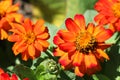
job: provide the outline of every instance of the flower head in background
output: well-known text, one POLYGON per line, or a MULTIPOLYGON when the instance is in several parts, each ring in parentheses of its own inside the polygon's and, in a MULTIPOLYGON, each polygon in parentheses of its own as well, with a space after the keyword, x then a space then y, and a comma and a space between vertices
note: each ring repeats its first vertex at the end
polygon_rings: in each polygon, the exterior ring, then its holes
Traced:
POLYGON ((103 50, 111 46, 111 44, 106 44, 105 41, 111 37, 113 33, 110 29, 106 29, 102 26, 96 26, 92 23, 89 23, 86 28, 84 16, 77 14, 76 16, 75 14, 74 20, 70 18, 66 19, 66 22, 65 22, 67 30, 66 29, 60 30, 59 30, 57 34, 54 38, 54 42, 57 46, 57 47, 54 52, 54 56, 60 56, 60 57, 59 61, 63 68, 65 69, 69 69, 74 68, 75 74, 82 77, 85 73, 86 74, 90 75, 101 69, 100 65, 100 61, 103 61, 105 57, 105 59, 109 60, 109 58, 108 56, 103 50))
POLYGON ((35 59, 35 58, 40 56, 40 52, 43 51, 44 51, 48 48, 49 44, 47 40, 49 37, 49 35, 47 27, 44 26, 44 20, 41 19, 39 20, 34 24, 32 23, 30 19, 28 19, 28 18, 23 21, 25 22, 21 24, 15 23, 12 24, 13 28, 10 30, 13 34, 9 36, 8 40, 12 42, 15 42, 15 44, 14 44, 12 49, 15 55, 18 55, 20 52, 22 56, 22 59, 26 61, 27 60, 29 59, 27 58, 35 59))
MULTIPOLYGON (((4 72, 4 71, 1 67, 0 69, 0 80, 18 80, 18 76, 14 73, 10 76, 8 73, 4 72)), ((29 78, 25 78, 22 80, 29 80, 29 78)))
POLYGON ((110 25, 110 29, 114 32, 116 31, 120 31, 120 0, 98 0, 95 5, 96 6, 94 6, 97 11, 98 11, 98 15, 96 17, 95 15, 95 19, 94 17, 95 21, 99 23, 100 24, 106 24, 104 25, 109 24, 110 25))
POLYGON ((18 22, 18 23, 22 22, 23 17, 22 14, 17 13, 17 12, 19 9, 19 4, 18 3, 14 5, 12 5, 12 0, 3 0, 1 1, 0 2, 0 39, 2 40, 7 38, 8 36, 8 30, 11 28, 10 23, 13 22, 18 22))
POLYGON ((10 77, 9 74, 4 72, 4 70, 0 68, 0 80, 18 80, 18 78, 16 74, 12 74, 10 77))

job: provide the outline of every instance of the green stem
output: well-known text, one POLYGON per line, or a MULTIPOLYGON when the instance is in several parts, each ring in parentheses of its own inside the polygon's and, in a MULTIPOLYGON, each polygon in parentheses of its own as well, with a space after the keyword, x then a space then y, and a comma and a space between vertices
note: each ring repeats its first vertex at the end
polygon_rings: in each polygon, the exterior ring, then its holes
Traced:
POLYGON ((53 56, 51 51, 50 50, 46 50, 45 52, 49 57, 50 58, 56 61, 58 61, 56 60, 58 59, 53 56))

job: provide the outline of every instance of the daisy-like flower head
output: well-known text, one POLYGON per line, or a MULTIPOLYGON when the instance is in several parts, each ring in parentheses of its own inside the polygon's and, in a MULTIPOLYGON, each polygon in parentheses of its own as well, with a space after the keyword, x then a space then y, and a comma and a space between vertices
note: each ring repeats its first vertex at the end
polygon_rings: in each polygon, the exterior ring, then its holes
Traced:
POLYGON ((108 60, 109 60, 109 58, 108 56, 103 50, 111 46, 111 44, 106 44, 105 41, 111 37, 113 33, 110 29, 106 29, 102 26, 96 26, 92 23, 89 23, 86 27, 84 16, 77 14, 76 16, 75 14, 74 20, 70 18, 66 19, 66 22, 65 22, 67 30, 66 29, 60 30, 59 30, 57 34, 54 38, 54 42, 57 46, 57 47, 54 52, 54 56, 60 56, 60 57, 59 61, 63 68, 65 69, 69 69, 74 68, 75 74, 82 77, 85 73, 86 74, 90 75, 101 69, 100 64, 100 62, 104 60, 104 58, 108 60))
POLYGON ((33 59, 40 56, 40 52, 43 51, 44 51, 48 48, 49 44, 47 41, 47 40, 49 37, 49 35, 47 27, 44 26, 44 20, 41 19, 39 20, 34 24, 32 24, 31 20, 27 18, 27 19, 24 20, 24 24, 23 22, 22 25, 17 23, 13 23, 12 25, 13 27, 10 31, 14 33, 8 37, 8 40, 12 42, 15 42, 15 44, 14 44, 12 49, 15 55, 18 55, 20 52, 22 56, 22 59, 26 61, 29 58, 33 59))
POLYGON ((95 21, 99 23, 100 24, 106 24, 104 25, 109 24, 110 25, 110 29, 114 32, 116 31, 120 31, 120 0, 98 0, 95 5, 96 6, 94 6, 97 11, 98 11, 98 15, 95 16, 95 21))
POLYGON ((22 22, 23 16, 20 14, 16 12, 19 10, 19 4, 17 3, 14 5, 12 5, 12 0, 3 0, 1 1, 0 2, 0 39, 2 40, 7 38, 8 36, 8 30, 11 28, 10 23, 14 21, 15 22, 20 22, 18 23, 22 22))

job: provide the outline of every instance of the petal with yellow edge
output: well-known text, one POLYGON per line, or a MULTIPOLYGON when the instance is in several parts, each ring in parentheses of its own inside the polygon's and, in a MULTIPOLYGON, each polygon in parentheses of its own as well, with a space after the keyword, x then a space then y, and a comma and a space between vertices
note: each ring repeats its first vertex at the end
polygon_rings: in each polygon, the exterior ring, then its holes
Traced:
POLYGON ((105 59, 109 60, 109 56, 102 50, 101 49, 97 49, 97 51, 100 55, 100 56, 105 58, 105 59))

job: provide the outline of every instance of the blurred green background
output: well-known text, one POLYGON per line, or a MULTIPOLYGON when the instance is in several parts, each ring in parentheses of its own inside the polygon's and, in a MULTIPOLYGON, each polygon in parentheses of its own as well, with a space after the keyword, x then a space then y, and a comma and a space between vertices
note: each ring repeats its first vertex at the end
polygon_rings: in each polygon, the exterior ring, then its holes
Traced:
POLYGON ((15 0, 16 2, 20 2, 21 4, 21 12, 25 15, 29 17, 31 16, 31 18, 36 21, 37 19, 42 18, 48 22, 53 24, 59 27, 64 21, 66 18, 67 17, 73 17, 76 13, 79 14, 83 14, 88 10, 92 10, 94 5, 96 1, 97 0, 15 0), (26 12, 27 14, 24 13, 26 12), (29 14, 30 16, 28 16, 29 14))

